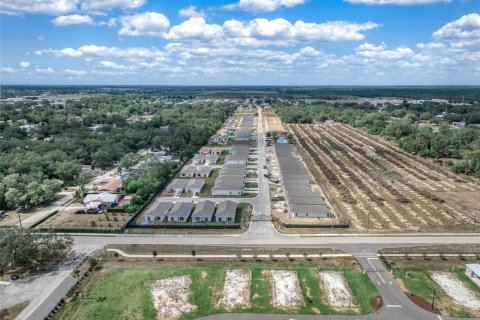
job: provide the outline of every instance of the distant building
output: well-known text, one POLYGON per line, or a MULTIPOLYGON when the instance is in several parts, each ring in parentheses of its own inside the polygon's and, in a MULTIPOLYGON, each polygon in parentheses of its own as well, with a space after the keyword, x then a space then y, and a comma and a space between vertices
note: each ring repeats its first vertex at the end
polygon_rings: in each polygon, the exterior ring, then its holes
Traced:
POLYGON ((173 203, 171 202, 161 202, 157 203, 153 203, 147 211, 144 216, 144 220, 146 220, 152 222, 160 222, 164 221, 173 205, 173 203))
POLYGON ((195 172, 196 174, 197 168, 194 166, 185 166, 181 171, 180 176, 183 177, 195 177, 195 172))
POLYGON ((123 184, 122 179, 118 178, 119 179, 115 178, 110 180, 106 183, 100 186, 99 185, 98 191, 117 192, 121 191, 123 184))
POLYGON ((198 195, 203 187, 205 183, 205 179, 190 179, 186 185, 185 187, 185 191, 190 193, 193 195, 198 195))
POLYGON ((187 179, 174 179, 169 185, 167 189, 168 189, 169 192, 180 193, 184 192, 185 187, 188 181, 187 179))

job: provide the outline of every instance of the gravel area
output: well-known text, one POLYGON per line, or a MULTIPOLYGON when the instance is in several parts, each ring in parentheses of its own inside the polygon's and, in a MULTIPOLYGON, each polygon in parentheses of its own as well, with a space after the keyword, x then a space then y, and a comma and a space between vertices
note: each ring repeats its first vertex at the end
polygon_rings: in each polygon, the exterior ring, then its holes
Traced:
POLYGON ((290 271, 270 270, 271 280, 273 303, 274 307, 287 308, 293 308, 298 307, 305 304, 303 296, 301 290, 296 272, 290 271))
POLYGON ((430 275, 433 280, 438 284, 453 301, 456 304, 461 307, 473 310, 478 311, 480 310, 480 299, 478 295, 473 291, 469 288, 460 280, 454 274, 447 272, 431 272, 430 275))
POLYGON ((330 306, 336 308, 354 308, 358 307, 353 296, 346 280, 344 276, 341 272, 334 272, 327 271, 323 272, 319 272, 320 278, 326 293, 327 301, 330 306))
POLYGON ((226 308, 245 307, 250 306, 250 294, 251 276, 251 272, 249 271, 238 269, 235 269, 226 271, 226 276, 223 290, 223 294, 219 302, 219 305, 226 308))
POLYGON ((197 309, 197 306, 190 303, 189 300, 191 281, 190 276, 186 275, 177 277, 164 279, 159 280, 150 285, 150 288, 154 306, 158 312, 157 319, 167 320, 176 319, 187 313, 191 312, 197 309))

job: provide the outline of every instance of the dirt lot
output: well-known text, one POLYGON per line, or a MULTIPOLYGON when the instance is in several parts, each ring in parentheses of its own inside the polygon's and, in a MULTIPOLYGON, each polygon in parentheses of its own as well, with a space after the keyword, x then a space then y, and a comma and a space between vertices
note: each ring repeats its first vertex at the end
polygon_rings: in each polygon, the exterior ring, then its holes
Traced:
POLYGON ((407 154, 384 140, 343 124, 330 125, 288 125, 295 137, 299 150, 337 216, 344 216, 348 219, 353 230, 363 232, 368 228, 373 232, 473 232, 473 219, 480 206, 480 183, 473 178, 455 175, 443 167, 429 160, 407 154))
POLYGON ((74 210, 68 210, 68 209, 59 212, 37 226, 36 229, 48 228, 57 229, 119 229, 127 223, 130 216, 128 213, 117 212, 113 213, 85 214, 76 214, 74 210))
POLYGON ((285 131, 285 130, 280 119, 276 114, 272 112, 264 111, 263 114, 263 128, 265 132, 281 132, 285 131))

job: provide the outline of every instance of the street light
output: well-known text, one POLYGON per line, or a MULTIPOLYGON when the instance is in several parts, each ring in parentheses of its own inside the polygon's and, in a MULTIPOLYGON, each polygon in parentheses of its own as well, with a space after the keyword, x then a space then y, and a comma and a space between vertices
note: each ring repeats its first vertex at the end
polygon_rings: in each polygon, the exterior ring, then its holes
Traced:
POLYGON ((435 289, 433 289, 433 293, 432 300, 431 309, 433 312, 434 308, 435 294, 435 289))
POLYGON ((368 234, 369 230, 369 219, 370 211, 368 211, 367 214, 367 225, 366 234, 368 234))

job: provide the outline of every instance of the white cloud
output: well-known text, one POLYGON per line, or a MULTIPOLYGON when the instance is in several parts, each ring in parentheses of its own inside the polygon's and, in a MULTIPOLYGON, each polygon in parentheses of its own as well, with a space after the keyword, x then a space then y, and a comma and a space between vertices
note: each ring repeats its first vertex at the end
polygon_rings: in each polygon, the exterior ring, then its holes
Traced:
POLYGON ((359 23, 344 21, 330 21, 322 23, 312 23, 299 20, 292 24, 287 20, 280 18, 270 20, 263 18, 259 18, 246 22, 235 20, 226 20, 223 25, 215 24, 210 24, 202 17, 191 18, 177 25, 173 26, 167 31, 168 21, 163 15, 154 13, 159 17, 151 17, 152 13, 125 17, 121 18, 124 26, 120 31, 119 35, 146 35, 162 37, 166 39, 177 40, 213 40, 231 44, 256 47, 270 45, 284 46, 288 44, 292 45, 299 42, 330 41, 356 41, 365 39, 363 32, 380 27, 374 22, 359 23))
POLYGON ((116 8, 127 9, 137 8, 143 5, 147 0, 2 0, 0 3, 0 12, 13 15, 30 14, 38 14, 61 15, 77 11, 79 10, 98 13, 116 8))
POLYGON ((116 8, 127 9, 137 8, 143 6, 147 0, 82 0, 80 8, 85 11, 99 11, 108 10, 116 8))
POLYGON ((388 50, 386 45, 383 43, 377 46, 373 44, 368 43, 364 43, 355 49, 357 55, 361 57, 368 58, 394 59, 400 59, 413 56, 415 51, 407 47, 402 46, 393 50, 388 50))
POLYGON ((93 20, 90 16, 86 15, 73 14, 71 15, 67 15, 59 16, 50 21, 57 26, 63 26, 77 24, 93 24, 93 20))
POLYGON ((29 68, 31 65, 31 63, 27 61, 23 61, 19 63, 19 66, 22 68, 29 68))
POLYGON ((1 73, 5 73, 12 74, 17 72, 17 70, 15 68, 9 67, 0 66, 0 71, 1 73))
POLYGON ((67 75, 77 77, 81 77, 87 74, 87 72, 83 70, 78 70, 68 69, 68 68, 63 70, 67 75))
POLYGON ((53 68, 49 67, 46 68, 36 67, 35 70, 36 73, 43 74, 52 74, 56 71, 53 68))
POLYGON ((451 22, 447 24, 438 30, 433 33, 433 38, 438 40, 447 39, 445 40, 470 39, 480 39, 480 14, 472 13, 473 14, 464 15, 459 19, 451 22))
POLYGON ((0 3, 0 11, 9 14, 50 14, 54 15, 67 13, 76 10, 78 0, 2 0, 0 3))
POLYGON ((154 12, 147 12, 143 13, 121 17, 122 28, 119 30, 119 35, 138 36, 144 35, 147 36, 162 36, 167 30, 170 24, 168 18, 164 15, 160 13, 154 12))
POLYGON ((216 24, 207 24, 203 17, 198 17, 196 18, 190 18, 189 20, 185 21, 178 25, 172 27, 164 36, 167 39, 210 39, 221 36, 223 31, 221 26, 216 24))
POLYGON ((450 2, 452 0, 345 0, 348 2, 354 4, 378 5, 423 5, 427 4, 444 3, 450 2))
POLYGON ((291 7, 303 4, 305 3, 305 0, 241 0, 237 3, 235 3, 224 6, 224 10, 225 9, 229 10, 240 9, 244 11, 255 12, 272 12, 282 7, 291 7))
POLYGON ((205 17, 206 15, 207 14, 203 11, 198 11, 196 6, 192 5, 190 6, 179 10, 179 15, 183 17, 195 17, 193 18, 200 17, 205 17))

